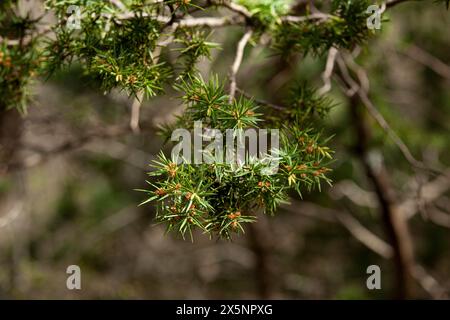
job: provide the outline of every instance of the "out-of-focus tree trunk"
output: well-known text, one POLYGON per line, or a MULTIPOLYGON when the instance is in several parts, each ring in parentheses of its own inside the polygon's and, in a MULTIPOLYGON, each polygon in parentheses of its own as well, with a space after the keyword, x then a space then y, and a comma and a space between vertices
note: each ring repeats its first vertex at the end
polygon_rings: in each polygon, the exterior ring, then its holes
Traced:
POLYGON ((362 111, 357 94, 350 99, 350 107, 353 119, 353 124, 357 138, 356 151, 358 156, 364 167, 367 176, 373 185, 378 200, 386 232, 394 251, 394 258, 396 271, 397 287, 396 297, 400 299, 407 299, 413 297, 413 288, 414 282, 412 275, 414 264, 414 255, 412 242, 407 223, 406 217, 402 216, 398 209, 398 205, 395 194, 390 182, 389 175, 383 164, 376 168, 371 164, 368 158, 369 152, 369 144, 371 133, 369 126, 362 111))
MULTIPOLYGON (((20 113, 14 109, 8 110, 0 104, 0 177, 7 174, 9 167, 12 163, 17 161, 18 151, 20 147, 21 134, 22 134, 23 119, 20 113)), ((16 247, 19 245, 13 241, 11 245, 8 257, 9 267, 9 279, 10 281, 8 291, 14 290, 17 276, 17 256, 16 247)), ((0 208, 7 207, 8 201, 8 197, 4 197, 0 193, 0 208)))
POLYGON ((20 144, 21 135, 22 129, 23 119, 19 112, 15 109, 7 110, 0 104, 0 175, 6 174, 11 163, 17 160, 17 152, 19 148, 20 144))
POLYGON ((270 238, 270 230, 265 216, 260 216, 257 223, 250 224, 248 229, 249 233, 249 245, 255 256, 255 267, 254 271, 255 281, 260 299, 270 299, 279 298, 279 291, 277 283, 275 268, 272 256, 273 248, 273 239, 270 238))

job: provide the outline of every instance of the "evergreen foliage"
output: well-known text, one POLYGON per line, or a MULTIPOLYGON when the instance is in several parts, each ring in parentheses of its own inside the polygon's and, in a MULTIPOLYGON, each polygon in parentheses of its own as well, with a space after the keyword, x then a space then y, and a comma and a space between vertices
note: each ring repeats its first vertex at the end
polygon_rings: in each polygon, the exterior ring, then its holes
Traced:
MULTIPOLYGON (((288 201, 289 192, 293 190, 300 194, 304 190, 320 189, 321 182, 331 182, 326 176, 333 153, 327 145, 329 141, 320 134, 320 118, 325 116, 334 103, 304 83, 294 85, 283 107, 276 108, 241 95, 229 95, 223 80, 212 74, 206 82, 198 73, 196 65, 200 58, 209 58, 212 50, 220 48, 214 41, 212 31, 215 26, 240 25, 253 30, 250 43, 259 43, 263 36, 270 39, 268 45, 277 54, 310 54, 321 57, 331 48, 351 49, 366 42, 374 33, 366 24, 369 14, 365 11, 371 2, 367 0, 347 0, 313 1, 321 13, 313 12, 307 4, 294 10, 295 1, 274 0, 202 1, 178 0, 157 1, 137 0, 107 1, 75 0, 46 0, 47 9, 55 14, 56 22, 49 31, 38 27, 40 21, 19 17, 14 9, 18 1, 2 1, 0 17, 0 93, 4 108, 17 108, 25 112, 29 83, 36 74, 47 76, 76 62, 82 66, 86 74, 96 80, 104 93, 116 88, 136 97, 143 92, 148 98, 163 93, 169 84, 182 93, 181 101, 186 108, 175 124, 164 127, 161 132, 168 139, 173 129, 181 127, 193 130, 195 120, 213 129, 279 128, 281 143, 277 154, 271 155, 279 160, 280 166, 276 174, 268 175, 260 173, 265 164, 256 159, 250 159, 243 167, 225 163, 193 164, 177 164, 161 153, 150 175, 159 177, 156 181, 149 182, 148 198, 144 203, 155 202, 158 208, 157 220, 167 224, 167 229, 179 232, 183 237, 197 227, 212 236, 230 238, 233 232, 243 232, 243 223, 255 222, 258 211, 273 215, 281 203, 288 201), (73 17, 68 15, 69 6, 78 6, 81 10, 79 28, 70 28, 73 17), (176 61, 173 65, 165 57, 164 53, 174 49, 177 54, 176 61), (200 12, 199 18, 191 16, 200 12)), ((440 1, 449 6, 449 0, 440 1)))
MULTIPOLYGON (((329 100, 316 97, 312 90, 302 86, 300 91, 293 91, 298 98, 293 103, 293 112, 280 113, 280 119, 284 124, 280 132, 280 146, 277 153, 263 159, 278 158, 279 170, 274 174, 266 174, 267 162, 256 159, 248 159, 244 165, 220 162, 197 164, 177 164, 161 154, 158 161, 153 164, 154 170, 148 175, 161 177, 156 183, 147 182, 153 187, 148 192, 149 198, 144 203, 156 201, 158 205, 157 221, 167 223, 167 231, 176 230, 184 236, 188 232, 192 237, 192 229, 197 227, 210 234, 230 239, 232 232, 244 232, 241 224, 256 221, 255 213, 262 211, 267 214, 274 214, 280 203, 287 202, 289 190, 294 190, 301 195, 301 190, 319 188, 322 180, 331 183, 325 174, 331 169, 327 168, 332 152, 326 145, 327 140, 322 139, 315 129, 306 127, 316 111, 320 114, 329 107, 329 100)), ((210 128, 222 130, 256 128, 267 121, 254 101, 241 96, 229 103, 229 97, 215 76, 207 84, 199 77, 194 77, 181 83, 178 88, 183 91, 182 101, 186 106, 186 111, 172 127, 166 127, 163 131, 167 138, 176 127, 193 129, 194 121, 201 121, 210 128)), ((223 145, 225 154, 232 152, 223 145)), ((217 156, 210 153, 211 158, 217 156)))

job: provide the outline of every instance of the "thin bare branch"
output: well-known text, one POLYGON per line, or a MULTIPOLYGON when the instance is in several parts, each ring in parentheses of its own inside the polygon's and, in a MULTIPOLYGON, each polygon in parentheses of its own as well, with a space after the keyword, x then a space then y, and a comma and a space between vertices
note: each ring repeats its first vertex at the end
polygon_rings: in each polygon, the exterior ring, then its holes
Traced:
POLYGON ((8 226, 9 225, 20 215, 23 209, 23 204, 22 202, 18 202, 3 216, 0 217, 0 229, 1 229, 8 226))
POLYGON ((448 295, 445 289, 440 286, 438 281, 431 276, 422 266, 416 265, 413 269, 412 276, 420 285, 425 291, 429 293, 432 298, 437 299, 448 299, 448 295))
POLYGON ((400 150, 404 156, 407 161, 413 166, 417 168, 424 169, 428 169, 422 162, 417 160, 412 154, 407 146, 390 126, 372 102, 368 97, 366 93, 359 89, 357 93, 366 108, 371 115, 378 123, 382 128, 390 137, 400 150))
POLYGON ((295 211, 295 213, 300 213, 309 217, 330 222, 339 222, 355 239, 374 252, 387 259, 391 258, 393 254, 393 250, 391 246, 364 226, 355 218, 349 213, 345 211, 329 208, 325 208, 310 202, 302 201, 301 204, 294 200, 292 201, 293 205, 286 207, 289 210, 295 211), (297 210, 293 208, 301 208, 301 210, 297 210))
MULTIPOLYGON (((347 229, 354 238, 373 252, 386 259, 392 259, 393 255, 393 247, 389 244, 362 225, 354 216, 347 212, 329 208, 322 207, 313 203, 304 201, 300 204, 294 201, 292 206, 286 207, 286 209, 295 211, 295 213, 300 213, 305 216, 329 222, 339 222, 343 227, 347 229), (296 210, 293 208, 301 208, 304 210, 296 210)), ((445 289, 440 286, 438 281, 431 276, 422 266, 416 264, 411 271, 411 275, 424 290, 433 298, 440 299, 444 299, 448 297, 445 289)))
MULTIPOLYGON (((425 184, 421 188, 421 194, 420 192, 421 199, 425 204, 430 203, 436 200, 446 192, 450 189, 450 170, 444 171, 444 173, 433 180, 425 184)), ((402 202, 399 206, 399 210, 408 218, 410 218, 416 214, 419 209, 416 199, 409 199, 402 202)))
POLYGON ((446 79, 450 79, 450 66, 446 64, 442 61, 421 48, 415 45, 411 45, 406 51, 399 51, 415 61, 425 66, 426 66, 432 70, 437 74, 446 79))
POLYGON ((236 77, 239 69, 242 62, 243 57, 245 48, 253 33, 253 29, 248 29, 243 36, 239 42, 237 46, 235 58, 230 72, 230 100, 229 98, 230 103, 232 102, 235 96, 236 88, 237 86, 236 81, 236 77))
MULTIPOLYGON (((47 161, 55 156, 76 150, 83 147, 88 144, 97 139, 110 139, 132 133, 129 124, 124 126, 113 126, 100 130, 98 129, 76 138, 76 139, 69 140, 57 146, 50 149, 44 149, 39 146, 29 145, 25 145, 26 149, 35 151, 35 153, 18 162, 12 163, 8 170, 9 171, 24 169, 34 167, 47 161)), ((144 129, 151 131, 151 127, 145 126, 144 129)))
POLYGON ((123 11, 127 10, 126 9, 126 6, 119 0, 110 0, 108 1, 119 9, 123 11))
POLYGON ((245 7, 240 5, 236 3, 231 0, 208 0, 211 4, 225 7, 234 12, 235 12, 248 19, 250 19, 252 16, 251 12, 246 9, 245 7))
MULTIPOLYGON (((391 127, 373 103, 369 98, 367 92, 364 91, 362 85, 358 84, 350 75, 348 70, 347 65, 343 58, 340 55, 337 59, 340 68, 341 74, 345 82, 350 86, 351 90, 346 93, 350 96, 357 94, 363 104, 366 108, 369 113, 377 122, 380 126, 388 135, 391 139, 397 146, 402 153, 404 157, 413 167, 421 169, 431 170, 421 162, 414 157, 407 146, 403 141, 391 127)), ((361 79, 360 82, 364 82, 361 79)), ((365 78, 367 79, 367 75, 365 78)))
POLYGON ((346 197, 350 200, 356 205, 365 207, 370 208, 374 208, 378 207, 378 205, 375 193, 370 191, 365 190, 359 186, 352 180, 342 180, 334 185, 332 189, 330 190, 330 194, 333 199, 343 199, 341 198, 346 197))
POLYGON ((318 20, 319 22, 327 20, 333 17, 333 15, 317 12, 319 13, 315 13, 303 16, 285 16, 281 17, 281 20, 285 22, 291 22, 295 23, 313 20, 318 20))
MULTIPOLYGON (((136 96, 133 101, 131 108, 130 126, 133 132, 136 134, 140 132, 139 122, 140 116, 140 110, 143 102, 144 96, 144 91, 142 90, 136 94, 136 96)), ((152 53, 152 61, 155 65, 158 63, 162 49, 162 45, 158 44, 152 53)), ((168 40, 171 42, 174 36, 171 32, 168 36, 168 40)), ((165 41, 160 39, 159 42, 165 41)))
POLYGON ((266 106, 277 110, 285 110, 285 108, 283 106, 277 105, 262 99, 258 99, 254 98, 254 96, 237 87, 236 86, 236 91, 243 95, 245 97, 249 99, 251 99, 255 102, 260 105, 266 106))
POLYGON ((324 84, 318 91, 319 94, 322 95, 330 91, 331 89, 331 77, 333 73, 335 63, 337 54, 338 54, 338 50, 333 47, 329 49, 327 58, 326 65, 324 72, 322 74, 322 79, 324 83, 324 84))
POLYGON ((359 84, 364 92, 368 93, 370 88, 370 81, 367 74, 366 70, 355 62, 355 60, 354 60, 360 52, 354 52, 355 55, 347 53, 343 53, 342 56, 347 66, 356 74, 359 81, 359 84))
POLYGON ((410 297, 413 289, 412 282, 412 268, 415 266, 413 245, 406 218, 401 213, 398 209, 396 196, 391 185, 389 174, 383 164, 375 168, 369 160, 369 146, 371 134, 371 129, 360 110, 360 103, 368 109, 373 106, 361 86, 352 79, 348 71, 347 65, 341 56, 338 56, 338 63, 340 70, 340 76, 344 83, 351 88, 346 92, 349 98, 349 106, 353 119, 352 124, 354 128, 357 140, 355 149, 358 157, 365 169, 367 178, 372 182, 379 204, 380 211, 388 237, 394 253, 394 261, 396 269, 397 291, 397 298, 404 299, 410 297))
POLYGON ((209 28, 222 27, 232 25, 245 25, 245 19, 238 15, 231 15, 233 16, 217 17, 208 17, 190 18, 186 18, 181 20, 177 23, 179 27, 211 27, 209 28))
POLYGON ((432 208, 432 209, 428 211, 428 216, 430 220, 431 221, 437 225, 447 228, 450 228, 450 214, 443 211, 437 208, 432 208))
POLYGON ((140 115, 140 111, 144 96, 144 92, 140 91, 134 99, 131 108, 130 127, 134 133, 139 133, 140 131, 139 123, 140 115))
POLYGON ((393 255, 393 250, 392 246, 374 234, 366 228, 355 218, 351 214, 344 212, 339 212, 337 218, 346 229, 359 241, 374 252, 387 259, 391 258, 393 255))

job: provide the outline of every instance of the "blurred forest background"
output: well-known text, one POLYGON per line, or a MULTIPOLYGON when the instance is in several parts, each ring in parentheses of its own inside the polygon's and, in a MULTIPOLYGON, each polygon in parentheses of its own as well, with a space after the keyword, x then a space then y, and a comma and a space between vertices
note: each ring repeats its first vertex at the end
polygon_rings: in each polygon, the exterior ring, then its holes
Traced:
MULTIPOLYGON (((324 186, 322 192, 305 193, 303 201, 294 195, 290 205, 283 206, 274 217, 262 217, 246 234, 231 241, 215 241, 198 232, 193 243, 164 233, 164 227, 153 224, 154 210, 152 206, 137 206, 146 196, 133 189, 144 188, 148 164, 162 148, 170 152, 157 134, 157 127, 172 120, 181 109, 178 94, 168 87, 166 95, 145 101, 141 109, 139 133, 133 133, 128 127, 132 100, 117 91, 105 96, 85 77, 77 66, 33 85, 34 97, 22 122, 20 144, 15 145, 17 162, 0 176, 0 299, 37 298, 239 299, 243 298, 344 299, 386 299, 395 297, 398 273, 381 213, 383 209, 373 183, 366 173, 365 160, 383 169, 395 205, 408 220, 414 257, 411 284, 414 298, 447 298, 450 291, 450 91, 450 11, 431 1, 412 1, 394 7, 383 15, 382 28, 367 46, 354 53, 355 61, 364 68, 370 83, 370 97, 386 120, 416 158, 440 172, 417 169, 412 166, 386 132, 367 114, 362 115, 371 134, 363 160, 361 154, 361 129, 350 107, 356 102, 344 94, 334 77, 329 95, 338 102, 323 122, 325 133, 335 136, 329 145, 336 150, 331 177, 334 182, 332 187, 324 186), (75 264, 82 269, 82 290, 69 291, 66 287, 66 267, 75 264), (367 290, 367 266, 376 264, 382 268, 382 290, 367 290)), ((286 60, 273 55, 269 49, 258 45, 247 49, 238 77, 239 86, 259 99, 281 104, 291 81, 308 80, 320 89, 327 56, 316 58, 296 56, 286 60)), ((213 40, 221 44, 221 50, 214 50, 211 61, 202 61, 198 67, 206 77, 211 71, 226 76, 234 58, 236 44, 242 35, 242 27, 228 27, 215 30, 213 40)), ((7 129, 8 124, 3 123, 0 131, 7 129)))

